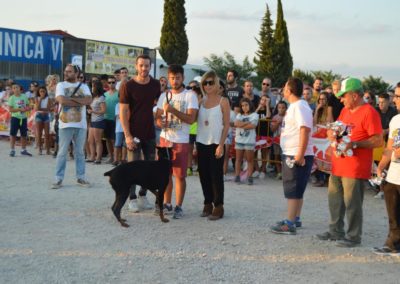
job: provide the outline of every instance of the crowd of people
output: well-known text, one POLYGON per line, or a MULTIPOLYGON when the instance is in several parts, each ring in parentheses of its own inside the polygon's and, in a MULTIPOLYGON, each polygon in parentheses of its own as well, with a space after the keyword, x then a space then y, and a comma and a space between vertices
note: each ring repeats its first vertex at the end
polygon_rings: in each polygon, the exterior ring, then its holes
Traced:
MULTIPOLYGON (((150 76, 151 60, 146 54, 136 58, 136 73, 130 78, 127 67, 116 70, 113 76, 104 75, 87 78, 76 65, 69 64, 65 67, 63 81, 56 75, 48 75, 45 87, 33 81, 28 92, 23 93, 20 85, 10 80, 1 83, 0 98, 11 114, 10 135, 10 157, 16 156, 15 146, 18 130, 21 137, 21 155, 33 156, 27 149, 27 117, 29 112, 35 111, 35 143, 39 156, 44 152, 50 155, 53 146, 56 162, 53 189, 62 188, 68 154, 72 155, 75 161, 77 184, 88 188, 90 184, 86 177, 86 164, 102 164, 104 152, 108 155, 105 163, 117 166, 121 163, 142 159, 156 160, 156 146, 173 148, 172 171, 164 199, 164 210, 176 219, 182 218, 187 176, 196 172, 196 165, 204 197, 203 209, 200 215, 214 221, 224 217, 224 187, 231 160, 235 183, 253 185, 255 178, 262 178, 275 172, 275 177, 282 180, 287 206, 287 217, 269 227, 273 233, 294 235, 302 225, 301 214, 304 193, 312 174, 314 187, 327 186, 330 217, 329 230, 316 236, 321 240, 335 240, 338 246, 353 247, 361 244, 363 215, 364 182, 370 178, 373 162, 373 149, 385 145, 382 159, 377 162, 377 176, 383 177, 387 169, 386 180, 378 197, 384 196, 388 212, 390 233, 384 246, 374 249, 379 254, 398 253, 400 249, 400 181, 398 177, 400 154, 400 82, 392 93, 376 94, 363 89, 360 79, 348 78, 341 82, 337 80, 325 89, 322 78, 316 78, 312 86, 306 86, 299 78, 289 78, 283 89, 273 88, 271 78, 263 78, 259 94, 254 91, 253 82, 246 80, 239 86, 239 74, 234 70, 228 70, 225 81, 212 70, 186 85, 183 66, 172 64, 168 67, 168 75, 158 80, 150 76), (328 127, 334 122, 351 132, 350 141, 345 142, 340 150, 333 149, 331 173, 319 170, 311 174, 314 157, 311 135, 316 127, 327 127, 327 138, 334 146, 345 135, 333 127, 328 127), (175 206, 171 205, 173 188, 175 188, 175 206), (343 228, 346 215, 348 229, 343 228), (102 148, 105 139, 106 150, 102 148), (50 134, 53 129, 54 140, 50 134)), ((146 196, 147 190, 142 187, 136 195, 136 186, 131 186, 128 207, 133 212, 153 208, 146 196)))

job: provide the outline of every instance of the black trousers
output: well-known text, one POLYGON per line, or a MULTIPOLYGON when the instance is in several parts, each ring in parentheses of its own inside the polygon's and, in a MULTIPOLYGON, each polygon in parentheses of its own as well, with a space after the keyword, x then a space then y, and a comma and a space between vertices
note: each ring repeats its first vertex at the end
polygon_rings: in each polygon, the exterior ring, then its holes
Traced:
POLYGON ((213 203, 215 206, 222 205, 224 201, 224 189, 223 170, 224 156, 218 159, 215 156, 215 151, 218 146, 217 144, 206 145, 196 142, 198 157, 198 167, 199 175, 204 197, 204 204, 209 204, 213 203))
POLYGON ((389 233, 385 245, 392 249, 400 250, 400 185, 392 184, 393 183, 388 183, 383 186, 384 192, 384 196, 388 215, 389 225, 389 233))

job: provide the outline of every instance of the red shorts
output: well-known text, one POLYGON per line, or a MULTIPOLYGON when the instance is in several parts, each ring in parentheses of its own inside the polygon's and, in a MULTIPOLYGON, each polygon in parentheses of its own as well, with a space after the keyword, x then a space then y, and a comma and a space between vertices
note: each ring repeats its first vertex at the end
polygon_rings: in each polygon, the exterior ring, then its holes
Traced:
POLYGON ((161 137, 160 138, 160 144, 159 142, 160 147, 170 147, 171 145, 172 144, 172 172, 173 176, 180 178, 185 178, 187 175, 188 160, 189 148, 189 143, 172 143, 171 142, 161 137))

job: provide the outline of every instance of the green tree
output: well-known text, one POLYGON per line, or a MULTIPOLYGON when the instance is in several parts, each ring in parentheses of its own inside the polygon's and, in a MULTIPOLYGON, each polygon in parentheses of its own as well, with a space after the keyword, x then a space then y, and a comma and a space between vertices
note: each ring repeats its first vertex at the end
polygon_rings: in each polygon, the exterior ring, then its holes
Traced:
POLYGON ((164 0, 164 14, 163 25, 161 30, 160 47, 160 54, 165 61, 168 65, 173 64, 178 64, 185 65, 188 57, 188 52, 189 46, 185 28, 187 21, 185 7, 184 8, 185 0, 164 0))
POLYGON ((305 84, 312 86, 313 83, 315 78, 313 74, 307 71, 306 71, 299 69, 294 69, 293 72, 293 77, 299 78, 305 84))
POLYGON ((238 72, 240 77, 239 80, 239 84, 247 79, 253 79, 252 74, 254 71, 254 66, 250 62, 247 55, 243 60, 242 64, 237 63, 236 60, 232 54, 226 51, 225 51, 223 56, 219 56, 215 54, 212 54, 208 57, 203 58, 205 65, 209 67, 209 68, 217 73, 218 77, 224 80, 229 69, 233 69, 238 72))
POLYGON ((311 71, 312 75, 313 73, 314 78, 319 77, 323 79, 323 86, 324 88, 331 85, 334 80, 342 80, 342 76, 339 74, 333 73, 333 71, 332 70, 326 71, 319 70, 317 71, 311 71))
MULTIPOLYGON (((271 14, 268 5, 266 5, 266 11, 262 21, 261 28, 259 34, 259 39, 255 38, 258 45, 258 50, 256 51, 256 55, 253 60, 255 64, 255 69, 258 75, 258 82, 260 82, 265 77, 271 77, 273 80, 276 72, 275 69, 275 46, 273 26, 273 22, 271 18, 271 14)), ((257 86, 260 84, 257 82, 257 86)))
POLYGON ((382 77, 374 77, 370 75, 367 78, 363 78, 362 84, 365 91, 370 91, 375 95, 379 95, 386 92, 393 87, 388 83, 383 80, 382 77))
POLYGON ((287 80, 291 76, 293 68, 293 61, 290 50, 289 36, 288 34, 286 22, 284 18, 283 10, 281 0, 278 0, 277 18, 274 36, 275 44, 276 48, 275 59, 275 68, 276 72, 272 79, 275 86, 282 86, 287 80))

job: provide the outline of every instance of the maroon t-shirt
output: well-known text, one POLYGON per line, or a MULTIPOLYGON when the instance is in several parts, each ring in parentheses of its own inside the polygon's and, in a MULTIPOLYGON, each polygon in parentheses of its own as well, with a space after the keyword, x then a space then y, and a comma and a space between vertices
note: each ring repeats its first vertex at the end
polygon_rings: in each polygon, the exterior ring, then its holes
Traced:
POLYGON ((160 96, 160 85, 159 81, 152 78, 151 77, 149 83, 145 84, 139 84, 133 79, 121 84, 119 91, 120 99, 120 104, 129 104, 130 115, 129 120, 129 124, 131 135, 138 138, 143 141, 147 141, 151 139, 155 139, 155 133, 153 111, 154 102, 160 96))

